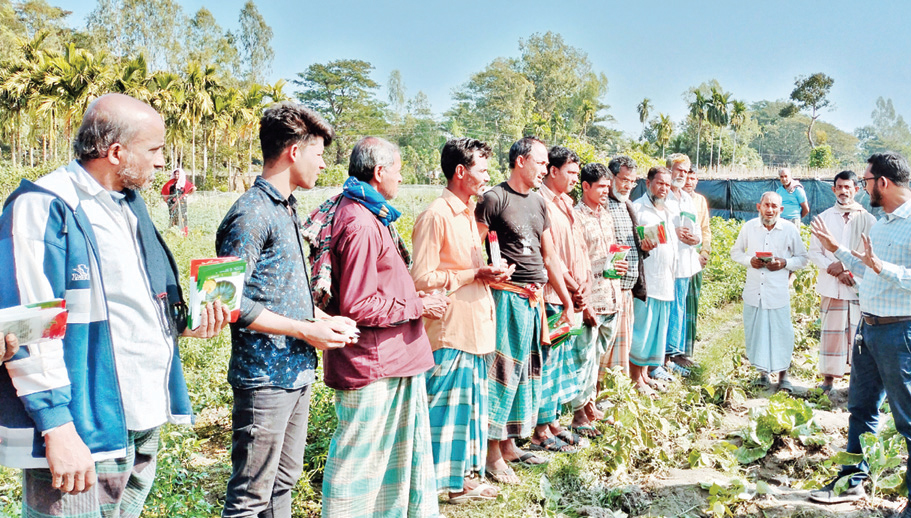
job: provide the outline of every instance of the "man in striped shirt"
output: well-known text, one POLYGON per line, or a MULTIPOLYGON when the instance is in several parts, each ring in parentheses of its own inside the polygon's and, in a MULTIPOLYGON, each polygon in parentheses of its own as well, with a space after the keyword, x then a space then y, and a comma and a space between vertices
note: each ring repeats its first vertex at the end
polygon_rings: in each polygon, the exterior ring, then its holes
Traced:
MULTIPOLYGON (((908 367, 911 362, 911 351, 907 346, 911 332, 911 239, 911 191, 909 185, 911 171, 905 158, 894 152, 872 154, 861 181, 870 196, 871 207, 882 207, 885 214, 872 228, 869 235, 862 235, 863 251, 853 252, 836 240, 821 219, 817 218, 812 225, 812 232, 826 250, 831 252, 859 279, 859 298, 862 317, 854 344, 848 407, 850 413, 847 452, 851 454, 862 454, 860 438, 865 432, 876 433, 879 422, 879 408, 887 394, 897 430, 911 447, 911 372, 908 367)), ((858 465, 843 466, 837 478, 821 489, 810 493, 810 499, 824 503, 838 503, 863 498, 864 492, 861 482, 867 477, 867 465, 862 463, 858 465), (836 491, 836 482, 843 477, 848 477, 844 492, 836 491)), ((900 518, 911 518, 911 506, 906 504, 900 518)))

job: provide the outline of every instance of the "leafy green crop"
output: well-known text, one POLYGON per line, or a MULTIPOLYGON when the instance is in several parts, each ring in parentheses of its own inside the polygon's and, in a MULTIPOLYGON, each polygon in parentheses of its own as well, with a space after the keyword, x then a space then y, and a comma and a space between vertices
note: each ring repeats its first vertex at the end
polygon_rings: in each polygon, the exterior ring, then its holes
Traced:
POLYGON ((825 444, 825 439, 814 420, 812 407, 803 400, 794 398, 783 392, 779 392, 770 398, 769 404, 766 408, 754 409, 750 412, 751 421, 747 427, 732 435, 742 439, 742 445, 733 453, 741 464, 749 464, 764 457, 772 447, 777 436, 789 436, 799 440, 804 445, 814 445, 819 446, 825 444))

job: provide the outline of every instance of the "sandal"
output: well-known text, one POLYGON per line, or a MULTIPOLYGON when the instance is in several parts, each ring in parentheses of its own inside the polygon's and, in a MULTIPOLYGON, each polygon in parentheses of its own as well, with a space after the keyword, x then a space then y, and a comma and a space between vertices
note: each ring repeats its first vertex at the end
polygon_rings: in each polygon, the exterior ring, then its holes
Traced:
POLYGON ((793 394, 794 388, 790 381, 788 379, 779 382, 778 390, 783 391, 789 394, 793 394))
POLYGON ((583 437, 588 437, 601 436, 600 432, 595 435, 576 434, 574 431, 583 427, 571 427, 572 431, 564 429, 559 432, 556 436, 557 437, 570 446, 577 446, 584 448, 589 446, 589 441, 583 437))
POLYGON ((499 492, 494 496, 485 495, 483 491, 490 490, 496 490, 495 487, 485 483, 481 483, 473 489, 465 492, 462 494, 449 498, 449 504, 459 505, 471 501, 479 501, 492 500, 496 499, 499 494, 499 492))
POLYGON ((674 382, 674 377, 663 368, 659 366, 654 369, 649 373, 649 377, 658 381, 669 382, 674 382))
POLYGON ((485 476, 497 483, 509 485, 517 485, 521 483, 521 481, 512 468, 507 466, 505 469, 499 470, 487 469, 485 476))
POLYGON ((833 385, 829 384, 822 384, 817 387, 817 388, 822 391, 822 394, 827 395, 834 389, 833 385))
MULTIPOLYGON (((576 451, 575 447, 568 444, 555 436, 550 436, 544 440, 539 444, 530 441, 527 446, 529 450, 536 451, 546 451, 556 453, 575 453, 576 451)), ((525 455, 535 456, 534 454, 528 453, 521 456, 519 460, 524 463, 525 455)))
POLYGON ((598 430, 594 427, 590 425, 581 425, 579 426, 573 426, 572 431, 577 433, 582 436, 589 438, 595 438, 604 435, 598 430))
POLYGON ((517 459, 508 460, 507 462, 513 464, 522 464, 526 466, 533 467, 545 464, 550 461, 546 459, 529 452, 525 452, 517 459), (541 462, 531 462, 532 459, 536 459, 541 462))

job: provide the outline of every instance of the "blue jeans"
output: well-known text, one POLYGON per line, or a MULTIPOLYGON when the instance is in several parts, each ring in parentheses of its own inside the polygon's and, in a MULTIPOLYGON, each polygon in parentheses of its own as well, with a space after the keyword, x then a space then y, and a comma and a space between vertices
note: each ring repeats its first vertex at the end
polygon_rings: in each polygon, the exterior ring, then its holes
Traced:
POLYGON ((234 405, 232 415, 232 474, 228 482, 226 498, 222 516, 226 518, 247 517, 270 518, 276 517, 291 518, 292 489, 302 473, 307 433, 311 385, 298 389, 286 389, 271 387, 248 389, 234 389, 234 405))
MULTIPOLYGON (((876 433, 879 425, 879 408, 887 395, 897 430, 904 438, 911 451, 911 322, 899 322, 891 324, 871 326, 861 321, 856 334, 863 339, 855 340, 852 360, 848 407, 850 415, 846 452, 858 454, 862 452, 860 436, 867 432, 876 433)), ((868 467, 864 462, 859 465, 842 467, 839 476, 854 475, 849 486, 854 487, 867 477, 868 467)), ((906 465, 906 475, 911 481, 911 473, 906 465)))

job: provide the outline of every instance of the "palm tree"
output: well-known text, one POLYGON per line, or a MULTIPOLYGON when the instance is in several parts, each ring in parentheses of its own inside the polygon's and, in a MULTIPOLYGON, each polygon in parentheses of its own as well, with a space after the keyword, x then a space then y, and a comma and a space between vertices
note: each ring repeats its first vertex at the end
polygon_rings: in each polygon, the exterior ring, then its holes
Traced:
POLYGON ((695 89, 695 97, 693 102, 689 104, 690 112, 690 116, 696 120, 697 124, 697 141, 696 160, 695 165, 699 165, 701 134, 702 128, 707 116, 706 112, 708 101, 701 91, 695 89))
POLYGON ((734 138, 734 145, 732 155, 732 168, 736 162, 736 156, 737 134, 747 119, 747 107, 744 101, 738 100, 732 100, 731 107, 730 126, 733 132, 734 138))
MULTIPOLYGON (((718 129, 718 144, 718 159, 715 164, 716 168, 720 166, 721 146, 721 129, 728 126, 730 119, 729 111, 728 107, 730 94, 722 92, 713 86, 711 91, 712 95, 708 107, 707 114, 709 122, 718 129)), ((711 158, 710 160, 710 168, 711 166, 711 158)))
POLYGON ((646 97, 637 107, 637 111, 639 115, 639 119, 641 124, 643 124, 643 132, 644 134, 646 122, 650 114, 650 111, 652 107, 651 100, 646 97))
POLYGON ((671 137, 673 132, 673 123, 669 116, 659 112, 659 121, 657 126, 656 143, 660 144, 662 149, 662 159, 665 158, 665 148, 671 137))
POLYGON ((196 156, 196 134, 203 117, 210 115, 213 109, 213 101, 211 95, 212 85, 216 80, 215 67, 210 65, 204 67, 197 63, 189 63, 184 80, 185 101, 181 118, 183 123, 191 129, 191 167, 193 171, 193 183, 197 183, 196 156))

